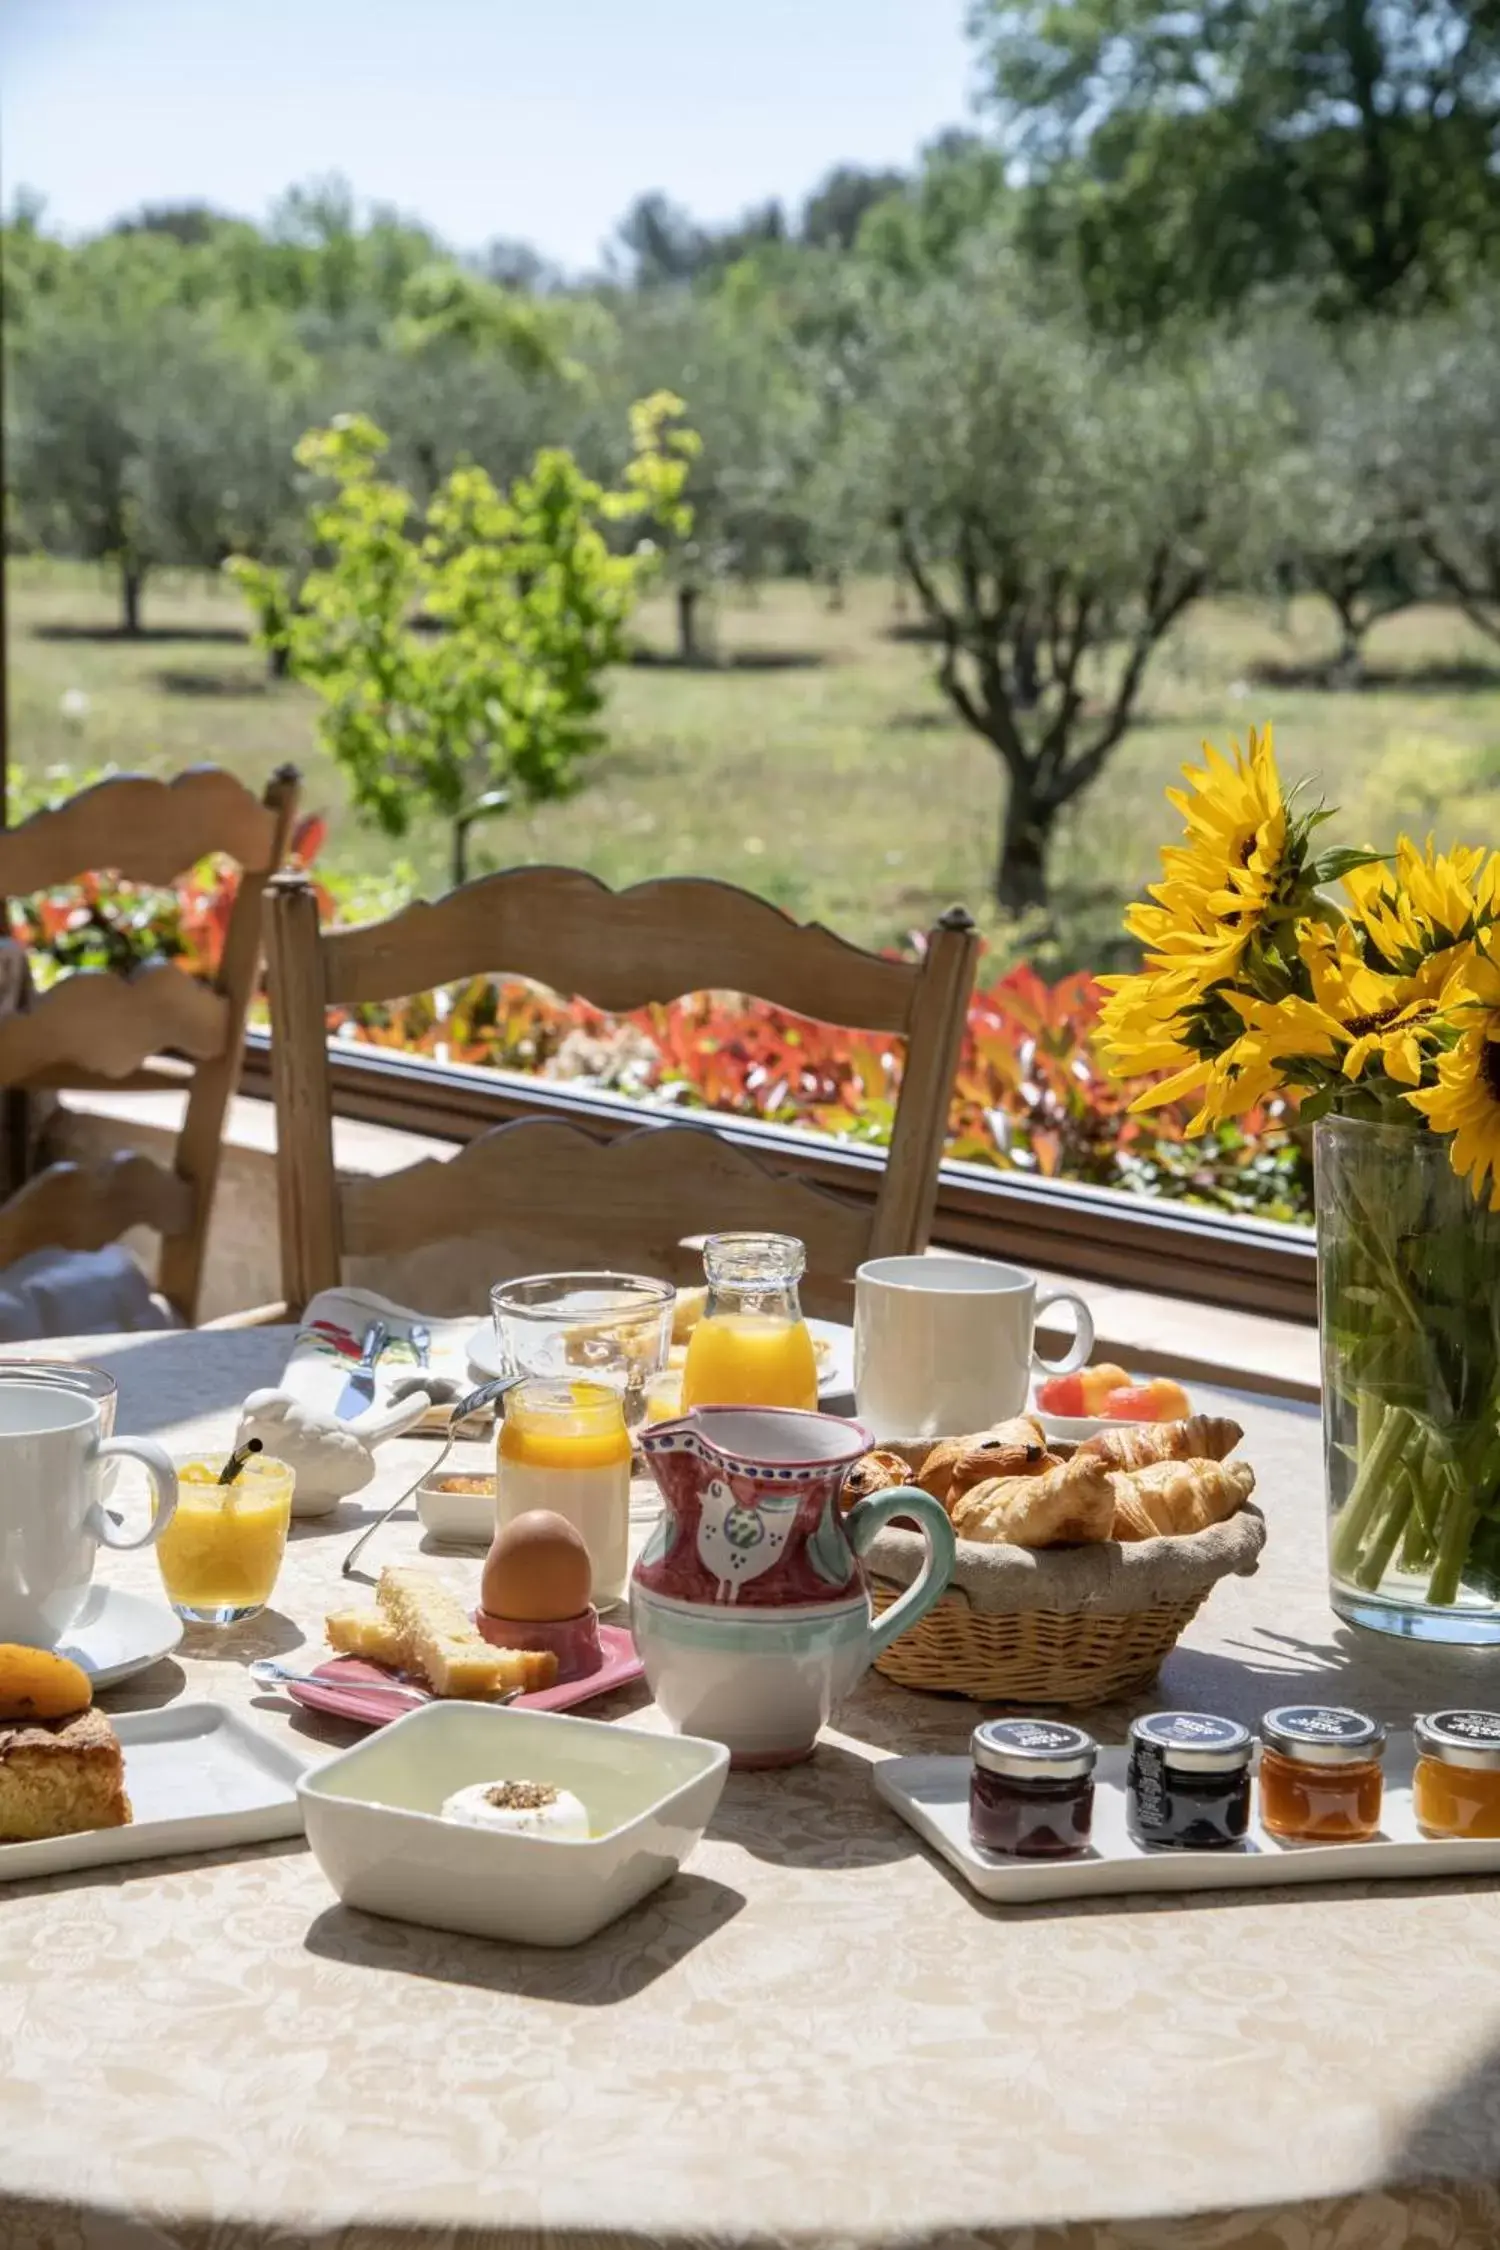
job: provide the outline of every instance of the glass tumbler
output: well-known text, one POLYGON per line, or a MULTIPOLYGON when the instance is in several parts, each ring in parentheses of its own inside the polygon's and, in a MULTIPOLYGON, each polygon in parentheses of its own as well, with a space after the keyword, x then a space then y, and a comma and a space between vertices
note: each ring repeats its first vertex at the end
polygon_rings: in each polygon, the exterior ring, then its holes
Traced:
POLYGON ((231 1485, 218 1482, 224 1456, 178 1459, 179 1498, 176 1513, 155 1548, 165 1592, 175 1612, 189 1624, 235 1626, 256 1615, 271 1600, 287 1543, 296 1474, 289 1464, 264 1453, 249 1458, 231 1485))
POLYGON ((618 1394, 626 1428, 633 1437, 646 1422, 650 1389, 667 1364, 676 1292, 672 1284, 646 1277, 606 1272, 576 1272, 532 1276, 496 1285, 491 1292, 492 1315, 503 1371, 532 1378, 599 1385, 618 1394))

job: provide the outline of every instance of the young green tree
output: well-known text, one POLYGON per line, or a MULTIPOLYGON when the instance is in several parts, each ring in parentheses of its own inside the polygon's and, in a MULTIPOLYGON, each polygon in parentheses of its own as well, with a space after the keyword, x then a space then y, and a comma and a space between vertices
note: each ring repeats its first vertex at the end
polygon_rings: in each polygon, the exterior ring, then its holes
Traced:
POLYGON ((682 491, 698 438, 680 423, 681 401, 659 392, 631 409, 632 451, 618 486, 608 489, 584 475, 569 452, 551 447, 505 491, 477 466, 454 469, 423 510, 405 488, 378 475, 388 441, 368 418, 350 415, 305 435, 297 450, 299 463, 334 488, 310 513, 310 542, 323 558, 292 601, 283 572, 243 557, 228 565, 256 612, 263 638, 285 645, 289 670, 320 696, 322 739, 347 776, 356 809, 394 839, 408 834, 414 812, 424 803, 451 824, 453 882, 466 880, 469 827, 517 798, 530 803, 564 794, 576 784, 578 765, 600 742, 605 670, 627 654, 627 624, 655 557, 649 541, 620 552, 613 529, 655 523, 679 535, 690 526, 682 491))
POLYGON ((996 902, 1013 914, 1049 909, 1048 853, 1060 814, 1088 790, 1129 727, 1150 657, 1177 619, 1232 563, 1243 570, 1258 521, 1258 479, 1277 442, 1272 411, 1255 396, 1254 373, 1231 353, 1210 347, 1183 361, 1107 351, 1066 320, 1036 314, 1011 266, 1001 263, 894 308, 877 342, 873 388, 822 496, 825 515, 885 524, 939 651, 938 681, 957 712, 993 749, 1007 781, 995 883, 996 902))

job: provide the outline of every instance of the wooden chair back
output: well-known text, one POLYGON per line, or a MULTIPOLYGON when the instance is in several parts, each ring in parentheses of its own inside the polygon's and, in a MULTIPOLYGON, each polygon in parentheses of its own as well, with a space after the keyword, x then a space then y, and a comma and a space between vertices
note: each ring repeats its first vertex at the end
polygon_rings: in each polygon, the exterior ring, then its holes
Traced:
POLYGON ((238 1079, 246 1018, 262 960, 265 885, 286 858, 301 779, 289 765, 276 772, 260 800, 227 771, 202 766, 165 780, 141 776, 110 778, 0 834, 0 898, 24 897, 103 870, 143 885, 166 886, 209 854, 226 853, 241 869, 218 972, 210 985, 159 959, 126 976, 106 971, 81 971, 56 985, 28 1012, 0 1020, 0 1087, 24 1089, 188 1090, 171 1170, 138 1151, 91 1164, 56 1162, 28 1181, 0 1208, 0 1268, 39 1248, 97 1249, 142 1224, 162 1236, 158 1286, 185 1323, 195 1319, 227 1105, 238 1079))
POLYGON ((292 874, 271 884, 268 920, 284 1291, 295 1307, 340 1280, 344 1257, 395 1256, 429 1243, 496 1233, 496 1279, 553 1267, 638 1269, 683 1282, 701 1271, 691 1239, 725 1228, 771 1229, 801 1236, 809 1254, 803 1301, 813 1313, 848 1314, 854 1269, 863 1258, 925 1247, 979 942, 968 914, 957 908, 933 928, 920 963, 882 958, 724 882, 682 878, 651 881, 617 894, 583 872, 541 866, 498 873, 374 925, 320 933, 312 886, 292 874), (334 1007, 410 996, 486 972, 520 975, 616 1014, 710 989, 749 994, 815 1020, 903 1037, 907 1054, 890 1147, 875 1206, 803 1183, 731 1142, 711 1122, 655 1124, 607 1140, 559 1120, 524 1119, 485 1131, 449 1160, 429 1160, 388 1176, 339 1182, 334 1165, 326 1011, 334 1007))

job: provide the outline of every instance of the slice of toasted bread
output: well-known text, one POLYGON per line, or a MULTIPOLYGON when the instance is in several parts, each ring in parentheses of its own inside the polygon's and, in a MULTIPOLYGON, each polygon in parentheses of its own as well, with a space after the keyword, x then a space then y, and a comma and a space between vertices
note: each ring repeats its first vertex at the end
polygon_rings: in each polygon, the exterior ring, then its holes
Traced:
POLYGON ((391 1565, 382 1572, 377 1597, 383 1617, 399 1634, 404 1667, 419 1672, 436 1696, 486 1700, 517 1690, 530 1694, 555 1683, 558 1659, 551 1651, 518 1651, 494 1647, 478 1634, 460 1602, 430 1572, 391 1565))

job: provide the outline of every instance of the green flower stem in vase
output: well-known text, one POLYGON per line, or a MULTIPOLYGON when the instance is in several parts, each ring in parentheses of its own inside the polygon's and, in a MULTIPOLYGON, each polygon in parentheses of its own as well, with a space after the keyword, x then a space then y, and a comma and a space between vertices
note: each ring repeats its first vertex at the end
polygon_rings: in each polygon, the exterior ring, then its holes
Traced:
POLYGON ((1407 1636, 1475 1643, 1500 1642, 1500 1219, 1486 1210, 1450 1168, 1447 1143, 1419 1128, 1334 1117, 1319 1122, 1315 1134, 1331 1599, 1349 1622, 1407 1636))

